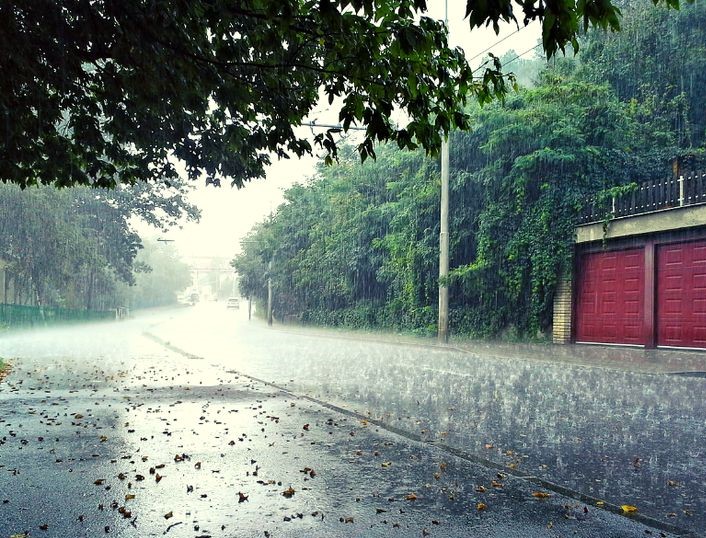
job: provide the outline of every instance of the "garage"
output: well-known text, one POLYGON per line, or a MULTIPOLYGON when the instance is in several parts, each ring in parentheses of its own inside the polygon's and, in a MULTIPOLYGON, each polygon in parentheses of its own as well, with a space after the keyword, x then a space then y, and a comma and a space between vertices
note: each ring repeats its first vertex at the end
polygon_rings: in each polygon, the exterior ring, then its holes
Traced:
POLYGON ((706 348, 706 241, 698 241, 666 244, 657 246, 656 256, 657 276, 657 346, 696 348, 706 348))
POLYGON ((643 248, 586 253, 580 259, 578 284, 576 292, 576 342, 642 345, 646 344, 644 324, 645 258, 643 248))
POLYGON ((675 171, 670 178, 642 183, 626 207, 621 206, 613 199, 614 218, 600 220, 593 207, 583 215, 575 230, 574 266, 559 277, 553 300, 552 341, 558 344, 575 343, 591 343, 706 350, 706 173, 692 172, 685 176, 675 171))

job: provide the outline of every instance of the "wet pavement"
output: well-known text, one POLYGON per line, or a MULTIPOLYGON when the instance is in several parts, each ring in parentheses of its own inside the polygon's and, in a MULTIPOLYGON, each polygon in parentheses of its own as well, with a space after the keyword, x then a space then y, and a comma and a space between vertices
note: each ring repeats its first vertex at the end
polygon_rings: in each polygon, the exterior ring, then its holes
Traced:
POLYGON ((704 531, 704 379, 639 373, 534 360, 482 357, 453 350, 272 330, 220 305, 207 305, 120 323, 0 336, 0 356, 14 358, 14 371, 0 386, 0 537, 27 532, 32 536, 408 536, 545 536, 629 537, 673 535, 594 506, 596 500, 639 506, 639 513, 700 533, 704 531))
POLYGON ((154 331, 187 350, 198 349, 208 359, 287 388, 381 420, 386 425, 419 435, 422 439, 457 449, 471 456, 494 461, 512 471, 538 477, 598 499, 639 506, 641 514, 706 535, 706 483, 703 479, 706 459, 706 378, 666 374, 662 371, 699 370, 704 354, 591 347, 573 357, 562 347, 546 346, 524 346, 488 346, 471 349, 440 348, 418 340, 415 345, 397 341, 366 340, 338 332, 300 331, 287 327, 269 332, 259 321, 243 326, 241 313, 232 313, 232 318, 213 315, 205 306, 201 312, 175 319, 154 331), (621 351, 634 370, 617 364, 621 351), (668 367, 654 365, 662 354, 668 367))

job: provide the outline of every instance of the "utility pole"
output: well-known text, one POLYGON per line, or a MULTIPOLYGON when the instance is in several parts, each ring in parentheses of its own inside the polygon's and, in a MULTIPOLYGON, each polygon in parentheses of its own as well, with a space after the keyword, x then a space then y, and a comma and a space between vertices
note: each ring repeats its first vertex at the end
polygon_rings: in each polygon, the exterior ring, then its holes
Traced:
MULTIPOLYGON (((449 200, 449 154, 448 135, 442 140, 441 153, 441 189, 440 222, 439 285, 438 337, 439 341, 444 343, 448 341, 448 303, 449 299, 447 281, 449 266, 449 243, 448 222, 449 200)), ((445 23, 448 29, 448 1, 446 0, 445 5, 445 23)))
POLYGON ((446 139, 442 142, 441 155, 441 196, 440 219, 440 246, 439 269, 439 305, 438 328, 438 338, 440 342, 448 342, 448 304, 449 298, 447 282, 449 267, 449 243, 448 222, 449 200, 449 151, 448 140, 446 139))
POLYGON ((273 322, 272 297, 272 279, 271 275, 272 267, 272 260, 270 260, 268 264, 268 275, 267 286, 268 290, 267 305, 267 322, 268 326, 272 326, 273 322))

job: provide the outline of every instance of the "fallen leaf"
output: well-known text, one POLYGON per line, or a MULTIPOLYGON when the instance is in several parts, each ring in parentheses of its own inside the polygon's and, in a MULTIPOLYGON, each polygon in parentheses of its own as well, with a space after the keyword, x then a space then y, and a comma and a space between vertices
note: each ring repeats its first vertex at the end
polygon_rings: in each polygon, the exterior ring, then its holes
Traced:
POLYGON ((405 498, 405 500, 410 501, 414 501, 418 498, 416 494, 412 492, 413 493, 409 493, 405 498))
POLYGON ((480 485, 474 490, 477 492, 482 493, 486 492, 486 488, 482 485, 480 485))
POLYGON ((103 485, 105 483, 105 479, 98 479, 94 481, 95 486, 96 485, 103 485))
POLYGON ((391 466, 392 464, 392 462, 390 461, 386 461, 381 464, 381 467, 386 468, 391 466))
POLYGON ((285 498, 291 498, 295 493, 295 491, 291 486, 287 488, 282 494, 285 498))
POLYGON ((173 517, 173 512, 171 511, 164 515, 165 520, 166 519, 169 519, 173 517))
POLYGON ((633 513, 638 511, 637 507, 633 505, 621 505, 620 510, 624 513, 633 513))
POLYGON ((247 501, 248 501, 249 496, 242 493, 243 492, 238 492, 239 498, 238 502, 241 503, 247 501))
POLYGON ((477 511, 483 511, 487 509, 487 505, 485 503, 481 502, 480 502, 476 504, 476 507, 477 511))
POLYGON ((135 495, 133 494, 126 494, 125 497, 125 501, 127 501, 135 499, 135 495))
POLYGON ((540 491, 536 491, 531 494, 533 497, 542 499, 551 497, 551 494, 549 493, 544 492, 540 491))

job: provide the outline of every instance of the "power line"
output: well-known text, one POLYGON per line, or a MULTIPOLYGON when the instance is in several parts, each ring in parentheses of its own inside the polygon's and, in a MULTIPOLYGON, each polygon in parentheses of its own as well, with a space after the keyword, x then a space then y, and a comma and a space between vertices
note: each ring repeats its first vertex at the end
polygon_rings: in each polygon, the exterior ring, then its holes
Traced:
POLYGON ((354 130, 364 131, 367 130, 365 127, 352 126, 348 126, 348 128, 344 130, 344 126, 340 124, 326 124, 314 122, 307 122, 305 123, 301 123, 301 127, 302 126, 313 128, 340 129, 345 131, 354 130))
POLYGON ((505 67, 523 56, 535 50, 541 46, 543 46, 541 42, 522 53, 515 56, 515 57, 508 61, 503 64, 504 68, 505 67))
POLYGON ((475 59, 494 48, 498 45, 517 33, 526 28, 528 26, 524 26, 519 28, 510 34, 506 36, 490 46, 469 59, 469 63, 475 59))

